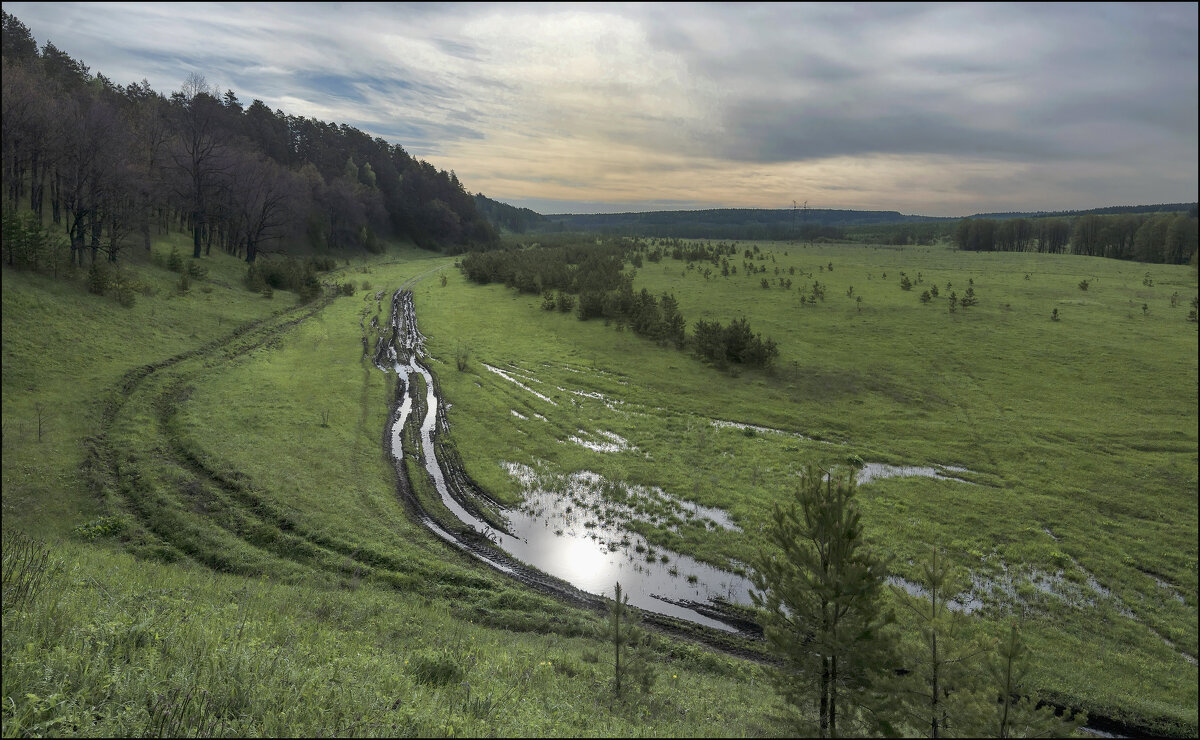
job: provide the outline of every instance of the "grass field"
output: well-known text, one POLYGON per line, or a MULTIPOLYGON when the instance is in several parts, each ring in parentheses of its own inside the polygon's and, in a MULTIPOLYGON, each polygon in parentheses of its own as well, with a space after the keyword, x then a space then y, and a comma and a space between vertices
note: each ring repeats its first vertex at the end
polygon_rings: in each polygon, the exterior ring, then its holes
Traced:
POLYGON ((1196 288, 1195 269, 1066 256, 961 253, 944 249, 765 244, 747 261, 741 244, 736 275, 708 277, 669 257, 638 270, 635 289, 674 293, 687 320, 748 318, 754 329, 779 341, 781 355, 774 372, 725 373, 622 329, 540 309, 541 299, 494 285, 479 287, 452 273, 445 287, 427 282, 417 290, 417 315, 439 367, 453 437, 469 472, 490 491, 514 501, 521 488, 501 463, 529 464, 550 477, 587 469, 611 481, 660 486, 673 496, 729 511, 742 533, 681 526, 676 534, 645 526, 645 535, 662 546, 732 568, 749 559, 773 503, 786 500, 803 463, 839 464, 856 456, 867 462, 963 468, 962 482, 914 477, 875 480, 860 493, 868 533, 902 576, 915 579, 930 545, 942 546, 974 582, 966 584, 985 605, 977 624, 991 630, 1016 615, 1025 622, 1039 658, 1037 684, 1060 700, 1111 716, 1140 715, 1176 727, 1196 727, 1197 443, 1197 332, 1185 317, 1196 288), (583 433, 623 437, 629 449, 598 452, 571 442, 583 433), (950 313, 946 297, 973 287, 979 304, 950 313), (757 425, 808 437, 715 425, 718 420, 757 425), (473 359, 466 373, 454 369, 452 358, 465 347, 473 359), (825 286, 825 300, 801 303, 815 280, 825 286), (941 297, 922 305, 919 294, 934 283, 941 297), (482 366, 505 368, 524 388, 482 366), (910 292, 898 287, 902 270, 916 284, 910 292), (768 270, 749 276, 745 261, 768 270), (793 280, 790 291, 778 286, 779 276, 793 280))
POLYGON ((634 524, 655 545, 735 570, 757 551, 757 533, 807 462, 954 466, 964 481, 896 478, 874 481, 859 492, 869 537, 911 579, 928 545, 939 544, 972 577, 984 605, 972 623, 991 631, 1020 614, 1036 656, 1035 685, 1058 701, 1179 735, 1197 731, 1197 334, 1184 317, 1197 285, 1194 269, 1042 255, 980 255, 933 249, 758 244, 764 274, 716 277, 669 258, 640 269, 634 286, 675 293, 687 321, 744 317, 782 348, 775 370, 729 373, 613 326, 539 309, 540 298, 466 282, 447 258, 407 248, 343 267, 324 280, 356 283, 355 294, 301 307, 283 290, 270 301, 240 286, 244 265, 226 256, 208 258, 209 277, 179 296, 174 274, 148 263, 132 267, 150 288, 132 309, 43 276, 3 271, 3 528, 48 540, 61 567, 38 601, 4 613, 4 734, 141 734, 186 717, 176 734, 207 728, 219 734, 779 735, 791 733, 758 666, 658 637, 659 679, 653 695, 613 702, 594 616, 513 584, 433 537, 406 514, 381 445, 394 381, 362 356, 370 320, 386 321, 390 293, 406 279, 443 265, 447 280, 426 279, 415 289, 417 314, 448 409, 452 442, 471 475, 497 498, 515 505, 522 489, 504 463, 533 466, 548 480, 587 469, 615 484, 659 486, 676 499, 725 510, 741 530, 716 530, 682 518, 674 529, 634 524), (947 282, 961 295, 971 279, 980 305, 949 313, 947 282), (825 301, 800 305, 814 279, 827 287, 825 301), (760 287, 778 266, 793 288, 760 287), (917 296, 936 281, 942 296, 923 306, 917 296), (571 440, 612 441, 625 442, 597 452, 571 440), (482 366, 501 368, 555 405, 482 366), (919 283, 909 292, 897 287, 901 269, 919 283))
POLYGON ((49 542, 48 577, 34 601, 4 605, 4 735, 378 735, 783 734, 786 726, 759 666, 658 637, 652 648, 660 665, 655 693, 618 702, 612 698, 605 645, 593 637, 598 619, 510 583, 430 535, 406 515, 380 445, 394 381, 363 361, 360 322, 379 313, 378 289, 445 261, 412 249, 392 251, 386 264, 354 264, 324 278, 357 284, 355 295, 303 306, 283 290, 270 301, 240 287, 244 265, 226 256, 208 258, 209 278, 178 295, 175 274, 147 263, 127 268, 150 287, 131 310, 65 282, 4 270, 3 491, 6 578, 19 532, 49 542), (37 408, 44 408, 41 439, 37 434, 37 408))

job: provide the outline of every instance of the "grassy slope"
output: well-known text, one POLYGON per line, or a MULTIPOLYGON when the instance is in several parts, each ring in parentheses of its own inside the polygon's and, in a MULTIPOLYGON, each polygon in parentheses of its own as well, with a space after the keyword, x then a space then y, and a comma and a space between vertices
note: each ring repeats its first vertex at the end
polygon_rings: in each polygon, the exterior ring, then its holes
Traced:
MULTIPOLYGON (((428 282, 417 290, 417 313, 440 373, 456 444, 471 474, 500 496, 516 497, 519 489, 498 463, 520 462, 561 474, 588 468, 610 479, 661 485, 673 495, 728 509, 748 534, 765 522, 772 502, 786 499, 794 473, 805 461, 835 463, 854 453, 869 461, 963 466, 976 486, 917 478, 881 480, 862 490, 865 520, 873 538, 910 578, 930 543, 946 547, 959 565, 986 580, 1014 574, 1017 602, 1040 660, 1036 683, 1059 698, 1113 716, 1129 714, 1195 732, 1197 668, 1179 653, 1197 653, 1197 333, 1184 318, 1197 284, 1194 269, 1065 256, 960 253, 939 249, 761 245, 772 284, 778 266, 794 287, 764 290, 736 256, 739 275, 706 279, 671 258, 640 269, 635 287, 674 292, 687 319, 749 317, 754 328, 781 342, 778 371, 732 377, 624 331, 539 310, 540 299, 495 286, 472 286, 453 273, 446 288, 428 282), (566 442, 578 429, 616 432, 638 450, 600 454, 566 442), (790 430, 835 441, 837 445, 710 427, 711 419, 728 419, 790 430), (523 372, 525 383, 559 403, 554 407, 481 367, 483 362, 523 372), (980 305, 950 314, 947 283, 961 296, 972 278, 980 305), (826 300, 802 307, 798 288, 826 284, 826 300), (565 391, 599 392, 625 402, 612 407, 565 391), (453 370, 453 356, 465 346, 474 358, 466 373, 453 370), (900 270, 924 281, 908 293, 898 288, 900 270), (1033 585, 1057 574, 1063 581, 1051 596, 1033 585), (918 295, 936 281, 942 297, 922 306, 918 295)), ((718 562, 746 559, 756 546, 752 536, 683 527, 679 538, 649 531, 661 544, 718 562)), ((994 606, 981 626, 991 629, 1011 612, 994 606)))
MULTIPOLYGON (((4 734, 133 735, 161 731, 165 707, 184 719, 177 734, 207 728, 221 734, 533 735, 777 734, 783 731, 757 668, 677 642, 659 641, 659 687, 649 699, 613 704, 606 689, 605 646, 589 637, 596 619, 511 585, 410 523, 397 500, 380 446, 391 381, 361 362, 360 316, 386 309, 356 293, 291 326, 293 296, 280 291, 271 302, 239 288, 243 266, 229 257, 208 258, 211 293, 196 282, 187 297, 172 294, 175 275, 147 264, 135 270, 159 292, 129 308, 37 275, 3 271, 3 527, 49 540, 60 569, 35 604, 4 614, 4 734), (101 497, 90 494, 80 467, 99 432, 118 466, 101 480, 101 497), (209 345, 208 349, 142 377, 126 396, 113 390, 130 369, 209 345), (123 521, 118 543, 103 535, 90 545, 71 532, 79 525, 109 523, 123 521), (53 414, 38 442, 32 412, 39 402, 53 414), (264 319, 261 327, 226 342, 233 327, 264 319), (196 699, 185 709, 183 695, 191 688, 196 699), (122 548, 155 558, 133 560, 122 548), (202 712, 200 691, 210 692, 202 712)), ((391 256, 392 265, 355 269, 334 277, 390 289, 429 266, 429 254, 408 250, 391 256)))

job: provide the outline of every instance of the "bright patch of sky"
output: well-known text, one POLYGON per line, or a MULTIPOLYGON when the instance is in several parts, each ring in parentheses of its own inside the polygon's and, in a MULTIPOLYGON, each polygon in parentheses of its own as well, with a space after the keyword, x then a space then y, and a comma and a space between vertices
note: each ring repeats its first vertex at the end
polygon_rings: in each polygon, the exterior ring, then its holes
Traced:
POLYGON ((5 9, 28 25, 40 44, 48 40, 120 84, 147 79, 161 92, 176 90, 193 71, 248 103, 257 98, 288 113, 353 125, 456 174, 469 190, 545 213, 728 207, 782 208, 806 199, 810 207, 892 210, 936 216, 1012 210, 1050 210, 1197 200, 1197 145, 1197 4, 966 4, 962 5, 838 4, 617 5, 607 4, 98 4, 5 2, 5 9))

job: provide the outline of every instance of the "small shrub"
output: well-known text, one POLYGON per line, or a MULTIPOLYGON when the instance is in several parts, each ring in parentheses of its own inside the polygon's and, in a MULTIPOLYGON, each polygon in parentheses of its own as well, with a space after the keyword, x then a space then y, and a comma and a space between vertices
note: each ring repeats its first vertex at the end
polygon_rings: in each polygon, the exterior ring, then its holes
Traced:
POLYGON ((88 541, 93 541, 102 537, 116 537, 126 530, 126 522, 123 518, 115 516, 102 516, 80 525, 71 530, 73 534, 88 541))
POLYGON ((1078 285, 1080 290, 1086 292, 1089 287, 1089 280, 1081 280, 1078 285))
POLYGON ((929 290, 926 290, 921 294, 920 299, 922 303, 927 304, 931 302, 932 298, 931 294, 929 290))
POLYGON ((1051 320, 1056 322, 1060 320, 1058 309, 1054 308, 1051 315, 1051 320))
POLYGON ((172 248, 166 260, 166 265, 168 269, 174 272, 182 272, 184 268, 182 258, 176 249, 172 248))
POLYGON ((408 672, 420 683, 433 686, 442 686, 461 682, 466 674, 465 670, 461 667, 456 657, 447 650, 443 649, 435 651, 422 651, 413 656, 409 661, 408 672))
POLYGON ((331 270, 336 269, 337 265, 336 259, 330 256, 315 256, 307 258, 305 265, 313 271, 327 272, 331 270))
POLYGON ((119 284, 115 290, 115 296, 118 303, 125 308, 132 308, 136 303, 136 294, 132 287, 126 284, 119 284))
POLYGON ((466 371, 469 365, 470 352, 469 348, 463 346, 459 346, 455 355, 455 362, 457 369, 461 372, 466 371))
POLYGON ((111 286, 112 279, 112 275, 106 262, 100 261, 95 261, 90 267, 87 279, 87 288, 89 292, 98 295, 105 295, 111 286))
POLYGON ((190 289, 190 279, 187 273, 181 273, 179 279, 176 284, 177 291, 182 294, 187 293, 190 289))
POLYGON ((353 296, 355 291, 354 284, 351 282, 346 282, 348 283, 341 284, 338 289, 338 294, 345 296, 353 296))
POLYGON ((189 260, 187 267, 187 275, 191 278, 199 280, 206 278, 208 274, 208 268, 200 263, 193 259, 194 260, 189 260))

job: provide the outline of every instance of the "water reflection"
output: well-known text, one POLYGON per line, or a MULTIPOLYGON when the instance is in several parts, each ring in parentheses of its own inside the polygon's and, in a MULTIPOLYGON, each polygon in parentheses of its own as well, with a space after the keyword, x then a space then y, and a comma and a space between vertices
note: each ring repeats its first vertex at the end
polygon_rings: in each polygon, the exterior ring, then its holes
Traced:
MULTIPOLYGON (((413 314, 411 293, 398 291, 393 300, 392 326, 404 357, 400 357, 393 346, 387 348, 388 369, 397 373, 405 390, 390 431, 393 456, 403 461, 404 429, 412 412, 415 380, 419 376, 425 385, 425 412, 417 432, 423 465, 447 509, 462 522, 489 539, 510 556, 593 595, 610 594, 614 583, 620 581, 634 606, 725 631, 735 630, 684 605, 688 602, 708 603, 715 597, 743 605, 750 604, 750 581, 684 555, 652 546, 643 536, 620 525, 634 518, 615 516, 618 507, 610 506, 601 513, 598 503, 592 510, 581 504, 564 504, 564 496, 542 489, 520 508, 503 512, 508 532, 499 532, 467 510, 454 496, 434 450, 434 434, 437 429, 439 401, 431 372, 419 361, 423 347, 413 314)), ((705 527, 733 526, 723 511, 675 502, 684 519, 696 518, 711 523, 705 527)), ((459 541, 426 517, 421 519, 441 538, 452 542, 507 573, 514 570, 459 541)), ((484 364, 486 368, 553 405, 558 405, 500 368, 484 364)), ((661 512, 669 512, 672 499, 659 489, 645 489, 639 492, 655 498, 661 512)), ((617 435, 610 433, 603 435, 615 445, 617 435)), ((679 526, 663 517, 662 526, 679 526)))

